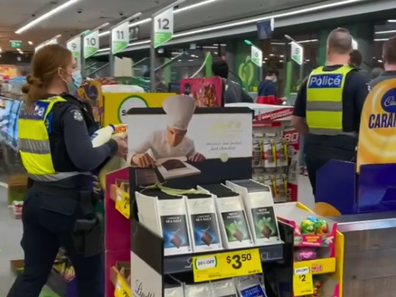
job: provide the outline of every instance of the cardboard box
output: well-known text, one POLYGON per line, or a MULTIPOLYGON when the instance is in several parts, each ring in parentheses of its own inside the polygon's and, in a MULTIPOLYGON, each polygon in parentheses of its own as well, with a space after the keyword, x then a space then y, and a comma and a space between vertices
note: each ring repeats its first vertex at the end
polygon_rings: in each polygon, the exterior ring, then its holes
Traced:
POLYGON ((7 193, 8 199, 8 204, 10 205, 15 201, 23 201, 24 196, 27 190, 27 175, 25 174, 15 174, 17 175, 13 175, 9 176, 7 193))

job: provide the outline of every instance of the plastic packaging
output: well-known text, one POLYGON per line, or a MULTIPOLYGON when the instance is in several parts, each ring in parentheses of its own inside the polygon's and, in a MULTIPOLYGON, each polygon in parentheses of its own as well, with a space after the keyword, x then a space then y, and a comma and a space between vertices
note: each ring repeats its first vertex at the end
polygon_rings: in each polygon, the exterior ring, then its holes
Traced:
POLYGON ((95 132, 91 137, 91 139, 93 147, 97 147, 102 145, 109 141, 110 140, 112 136, 114 131, 115 131, 115 127, 112 125, 107 125, 109 126, 100 129, 95 132))
POLYGON ((294 257, 296 261, 297 261, 313 260, 317 258, 317 253, 315 249, 311 248, 303 248, 296 250, 294 253, 294 257))

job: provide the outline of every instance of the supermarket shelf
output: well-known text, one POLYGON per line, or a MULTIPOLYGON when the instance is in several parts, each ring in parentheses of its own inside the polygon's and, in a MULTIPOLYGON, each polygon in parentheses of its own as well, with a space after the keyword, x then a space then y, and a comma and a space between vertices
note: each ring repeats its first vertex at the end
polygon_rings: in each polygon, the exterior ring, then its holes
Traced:
POLYGON ((307 267, 311 268, 312 274, 314 275, 332 273, 336 271, 336 258, 334 257, 332 258, 328 258, 311 260, 294 262, 294 269, 307 267))
MULTIPOLYGON (((164 258, 164 274, 170 274, 186 272, 192 271, 192 256, 212 255, 226 253, 232 251, 237 251, 238 249, 234 250, 225 250, 216 252, 212 252, 195 254, 191 255, 191 254, 180 255, 174 256, 168 256, 164 258)), ((270 245, 266 246, 256 247, 241 249, 239 250, 251 250, 259 247, 260 256, 263 263, 270 262, 278 261, 283 259, 283 242, 282 244, 270 245)))

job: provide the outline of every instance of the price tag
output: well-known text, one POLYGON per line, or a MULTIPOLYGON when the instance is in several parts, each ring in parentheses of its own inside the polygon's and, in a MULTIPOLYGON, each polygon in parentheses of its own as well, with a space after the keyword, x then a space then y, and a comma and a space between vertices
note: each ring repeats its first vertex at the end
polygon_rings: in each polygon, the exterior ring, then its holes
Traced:
POLYGON ((122 215, 128 219, 130 218, 130 199, 129 194, 124 192, 119 189, 117 189, 116 200, 116 204, 115 202, 116 208, 122 215))
POLYGON ((129 41, 129 22, 125 22, 112 29, 112 41, 111 48, 112 54, 114 54, 118 53, 128 47, 129 41))
POLYGON ((167 42, 172 39, 173 35, 174 27, 174 22, 173 7, 163 12, 154 18, 153 24, 154 28, 154 48, 160 47, 161 46, 167 42))
POLYGON ((118 275, 117 277, 117 281, 115 289, 114 294, 115 297, 132 297, 131 290, 121 275, 118 275))
POLYGON ((85 35, 83 44, 84 48, 84 58, 86 59, 94 55, 98 52, 99 48, 99 33, 97 29, 96 31, 89 33, 86 37, 85 35))
POLYGON ((250 275, 253 274, 262 273, 262 265, 259 249, 250 249, 248 250, 244 250, 232 252, 226 252, 209 255, 193 257, 193 267, 194 281, 199 282, 215 280, 219 279, 250 275))
POLYGON ((310 295, 314 293, 313 281, 312 272, 310 267, 302 267, 298 268, 294 267, 293 282, 293 288, 294 296, 301 296, 310 295))

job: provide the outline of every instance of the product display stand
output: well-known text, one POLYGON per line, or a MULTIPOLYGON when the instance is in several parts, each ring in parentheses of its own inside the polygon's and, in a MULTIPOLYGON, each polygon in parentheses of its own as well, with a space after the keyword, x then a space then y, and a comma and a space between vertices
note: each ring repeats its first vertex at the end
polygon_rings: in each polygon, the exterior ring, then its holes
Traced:
POLYGON ((293 107, 250 103, 232 103, 225 106, 245 106, 250 108, 254 112, 253 125, 253 149, 252 178, 271 187, 274 195, 274 200, 276 203, 292 201, 298 201, 298 185, 300 150, 300 138, 298 132, 292 127, 291 118, 293 111, 293 107))
POLYGON ((278 216, 278 220, 293 227, 294 246, 293 259, 293 297, 305 296, 342 297, 344 251, 344 236, 337 229, 337 223, 327 218, 318 216, 306 207, 300 203, 287 203, 275 205, 275 209, 278 216))

